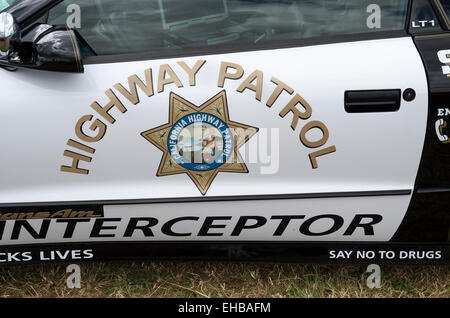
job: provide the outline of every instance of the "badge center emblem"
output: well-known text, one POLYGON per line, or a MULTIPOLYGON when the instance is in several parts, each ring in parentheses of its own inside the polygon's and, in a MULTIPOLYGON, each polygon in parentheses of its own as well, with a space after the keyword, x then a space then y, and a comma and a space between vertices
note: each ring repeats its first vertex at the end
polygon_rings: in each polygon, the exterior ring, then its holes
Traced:
POLYGON ((202 113, 188 115, 179 120, 170 131, 168 141, 168 147, 173 160, 181 166, 192 171, 207 171, 215 169, 223 165, 232 155, 234 140, 230 129, 221 119, 211 114, 202 113))

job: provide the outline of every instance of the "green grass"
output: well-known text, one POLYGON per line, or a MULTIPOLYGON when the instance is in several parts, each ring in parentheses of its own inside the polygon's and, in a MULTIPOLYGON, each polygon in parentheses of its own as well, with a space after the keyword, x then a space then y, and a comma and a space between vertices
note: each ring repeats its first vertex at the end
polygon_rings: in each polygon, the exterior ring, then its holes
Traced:
POLYGON ((69 289, 66 285, 67 275, 65 265, 45 265, 4 267, 0 269, 0 297, 296 297, 439 297, 446 298, 450 297, 450 272, 448 266, 381 266, 382 274, 382 285, 380 289, 369 289, 366 285, 367 274, 365 266, 329 266, 290 264, 246 263, 172 262, 100 262, 81 264, 82 289, 69 289))

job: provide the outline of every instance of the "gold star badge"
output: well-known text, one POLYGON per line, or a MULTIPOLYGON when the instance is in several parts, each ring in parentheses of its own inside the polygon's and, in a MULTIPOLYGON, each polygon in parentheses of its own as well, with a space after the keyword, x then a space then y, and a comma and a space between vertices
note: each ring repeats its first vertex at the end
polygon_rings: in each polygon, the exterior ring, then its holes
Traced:
POLYGON ((258 128, 231 121, 229 117, 226 92, 222 91, 200 106, 196 106, 174 93, 170 93, 169 123, 141 133, 143 137, 164 153, 157 172, 157 176, 166 176, 186 173, 196 185, 201 193, 205 195, 216 176, 220 172, 248 173, 247 167, 239 152, 239 148, 243 146, 248 140, 258 132, 258 128))

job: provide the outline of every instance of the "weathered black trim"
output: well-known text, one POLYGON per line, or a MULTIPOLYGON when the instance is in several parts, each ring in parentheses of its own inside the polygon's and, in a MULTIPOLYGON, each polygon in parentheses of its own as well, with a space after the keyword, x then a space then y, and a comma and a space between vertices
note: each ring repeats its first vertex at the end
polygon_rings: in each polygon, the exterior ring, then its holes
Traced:
POLYGON ((166 58, 188 57, 203 56, 221 54, 270 50, 320 45, 347 42, 353 42, 369 40, 404 37, 409 36, 405 30, 399 30, 397 31, 384 31, 368 33, 362 33, 347 35, 338 35, 305 39, 272 41, 265 43, 250 45, 220 45, 201 48, 186 49, 169 51, 136 53, 115 55, 90 56, 83 59, 84 65, 127 62, 159 59, 166 58))
POLYGON ((364 242, 269 242, 265 241, 231 242, 205 241, 201 242, 163 241, 153 242, 101 242, 30 245, 4 246, 0 248, 0 253, 14 253, 29 252, 34 256, 32 261, 15 263, 0 263, 0 265, 10 265, 42 263, 39 259, 39 253, 57 250, 92 250, 94 257, 89 259, 74 259, 43 261, 53 263, 72 262, 122 260, 179 260, 186 261, 193 260, 258 261, 270 262, 275 260, 279 262, 321 263, 332 264, 336 263, 347 264, 353 264, 357 263, 368 264, 372 263, 383 264, 443 264, 449 264, 450 244, 396 244, 381 242, 370 243, 364 242), (408 260, 379 258, 379 251, 394 251, 397 255, 401 251, 441 251, 441 259, 424 259, 408 260), (369 259, 338 259, 330 260, 328 256, 331 250, 350 251, 354 254, 358 251, 374 251, 377 257, 369 259))
POLYGON ((104 200, 82 201, 48 202, 43 202, 7 203, 0 203, 0 208, 7 207, 13 207, 32 206, 37 207, 58 205, 59 206, 68 206, 99 205, 125 205, 148 204, 171 203, 205 202, 230 201, 266 200, 306 199, 329 198, 354 197, 392 196, 409 195, 413 192, 410 190, 391 190, 387 191, 377 191, 355 192, 316 193, 304 194, 278 194, 230 196, 200 197, 185 197, 167 198, 145 199, 104 200))

